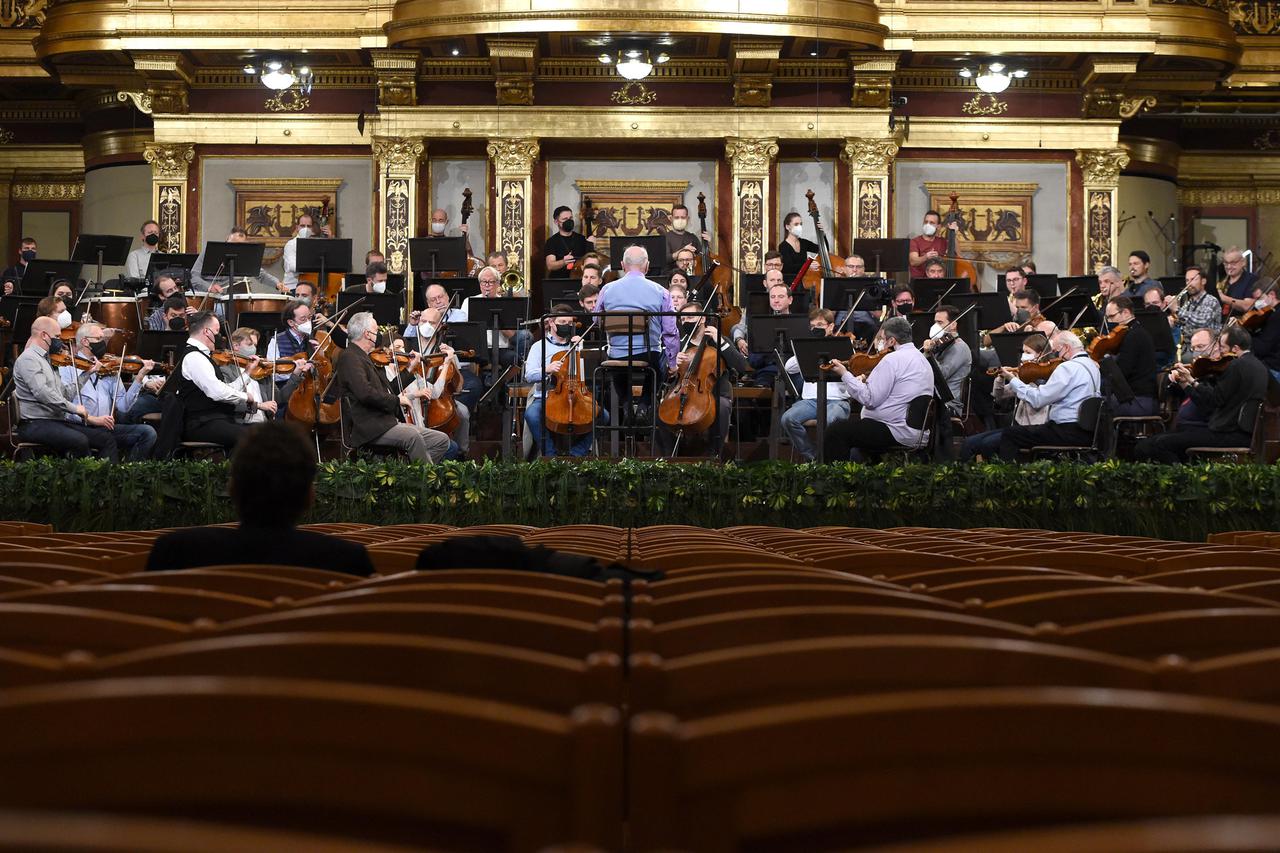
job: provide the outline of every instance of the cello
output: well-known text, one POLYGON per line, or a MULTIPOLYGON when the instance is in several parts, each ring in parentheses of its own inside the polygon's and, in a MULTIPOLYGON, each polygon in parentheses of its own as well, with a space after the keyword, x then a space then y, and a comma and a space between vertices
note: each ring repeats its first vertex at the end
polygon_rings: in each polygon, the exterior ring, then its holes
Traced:
POLYGON ((960 256, 957 247, 958 229, 951 229, 950 224, 954 222, 961 226, 964 224, 958 205, 958 193, 949 194, 950 204, 941 225, 946 229, 947 248, 944 260, 947 278, 965 278, 969 280, 972 292, 979 292, 981 285, 980 275, 975 265, 960 256))
MULTIPOLYGON (((704 240, 700 257, 703 279, 695 289, 699 292, 707 280, 711 282, 719 296, 720 315, 722 319, 722 330, 725 325, 730 327, 741 319, 741 312, 733 300, 732 287, 732 270, 719 256, 711 253, 709 240, 704 240)), ((707 208, 704 193, 699 192, 697 213, 699 218, 700 234, 709 234, 707 227, 707 208)))
MULTIPOLYGON (((677 434, 677 442, 684 432, 705 433, 715 421, 717 413, 716 387, 718 354, 714 351, 708 354, 710 336, 700 327, 695 333, 701 332, 699 340, 695 345, 692 341, 693 333, 686 342, 682 352, 693 353, 686 368, 664 393, 658 412, 659 420, 677 434)), ((706 321, 705 313, 701 318, 702 324, 706 321)))
POLYGON ((550 363, 562 362, 566 365, 554 373, 549 373, 546 380, 548 388, 544 405, 544 415, 547 428, 558 434, 574 436, 592 432, 600 408, 589 391, 587 382, 583 380, 584 373, 582 348, 587 336, 597 324, 593 323, 582 336, 567 349, 552 356, 550 363))

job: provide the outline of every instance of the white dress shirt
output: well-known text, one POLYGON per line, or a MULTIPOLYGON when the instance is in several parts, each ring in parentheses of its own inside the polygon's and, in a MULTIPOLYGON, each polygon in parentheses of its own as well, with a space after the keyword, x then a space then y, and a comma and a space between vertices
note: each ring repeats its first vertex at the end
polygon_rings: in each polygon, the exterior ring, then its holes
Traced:
MULTIPOLYGON (((849 393, 844 383, 840 381, 826 382, 827 387, 826 398, 828 402, 848 399, 849 393)), ((806 380, 803 384, 801 399, 817 400, 817 384, 806 380)), ((788 358, 783 368, 788 374, 801 372, 796 356, 788 358)))
POLYGON ((129 278, 141 278, 145 276, 151 257, 156 250, 144 245, 144 246, 134 250, 127 257, 125 268, 125 276, 129 278))
MULTIPOLYGON (((213 401, 247 405, 249 398, 248 392, 237 389, 219 379, 213 364, 208 358, 199 356, 195 353, 188 353, 183 359, 181 369, 183 377, 192 382, 203 393, 213 401)), ((197 349, 207 356, 210 352, 203 342, 189 337, 187 344, 197 349)))
POLYGON ((295 289, 298 282, 297 260, 297 237, 293 237, 283 246, 282 261, 284 274, 283 283, 287 289, 291 292, 295 289))
POLYGON ((922 353, 913 344, 901 343, 873 369, 865 382, 850 373, 843 374, 842 379, 851 397, 863 405, 861 418, 879 421, 887 425, 894 440, 904 446, 913 446, 927 438, 927 434, 908 426, 906 420, 909 404, 917 397, 934 395, 934 379, 932 367, 922 353))

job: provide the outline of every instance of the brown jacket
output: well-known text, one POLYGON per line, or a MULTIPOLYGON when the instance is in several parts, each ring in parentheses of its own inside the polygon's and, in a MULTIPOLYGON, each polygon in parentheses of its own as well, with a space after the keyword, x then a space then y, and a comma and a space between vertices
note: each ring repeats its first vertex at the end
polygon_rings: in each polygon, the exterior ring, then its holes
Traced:
POLYGON ((335 383, 342 402, 351 446, 360 447, 374 440, 398 424, 401 408, 397 397, 388 391, 384 369, 373 362, 368 353, 353 345, 345 349, 338 360, 335 371, 335 383))

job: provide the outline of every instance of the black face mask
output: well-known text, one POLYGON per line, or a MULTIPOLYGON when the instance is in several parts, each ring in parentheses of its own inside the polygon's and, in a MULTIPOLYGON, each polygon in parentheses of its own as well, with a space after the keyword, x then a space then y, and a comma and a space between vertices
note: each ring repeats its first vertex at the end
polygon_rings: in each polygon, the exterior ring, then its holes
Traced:
POLYGON ((170 330, 177 331, 182 331, 186 329, 186 321, 185 317, 180 316, 169 319, 168 324, 170 330))
POLYGON ((107 342, 105 341, 97 341, 89 343, 89 349, 92 355, 97 359, 101 359, 107 354, 107 342))
POLYGON ((906 303, 904 304, 899 304, 895 305, 897 312, 904 315, 914 311, 914 303, 906 303))
POLYGON ((573 324, 569 323, 558 323, 554 325, 556 335, 562 339, 567 339, 573 334, 574 328, 573 324))
POLYGON ((24 263, 29 263, 35 260, 37 256, 36 250, 29 249, 21 251, 21 257, 24 263))
POLYGON ((158 245, 160 241, 159 234, 149 234, 145 236, 144 241, 147 245, 154 246, 158 245))
POLYGON ((50 342, 48 351, 50 355, 56 355, 61 353, 66 349, 64 344, 59 338, 53 338, 50 342))
POLYGON ((697 323, 680 323, 680 337, 688 339, 696 333, 697 323))
POLYGON ((575 225, 574 220, 571 218, 562 222, 560 226, 562 231, 569 233, 573 231, 575 225))

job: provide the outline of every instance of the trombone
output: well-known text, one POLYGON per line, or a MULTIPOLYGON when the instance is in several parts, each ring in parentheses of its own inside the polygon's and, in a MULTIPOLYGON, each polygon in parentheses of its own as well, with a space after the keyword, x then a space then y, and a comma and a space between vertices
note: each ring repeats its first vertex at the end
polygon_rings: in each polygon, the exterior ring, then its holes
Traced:
POLYGON ((509 297, 516 291, 524 291, 524 278, 521 272, 517 270, 510 270, 503 274, 501 281, 501 285, 509 297))

